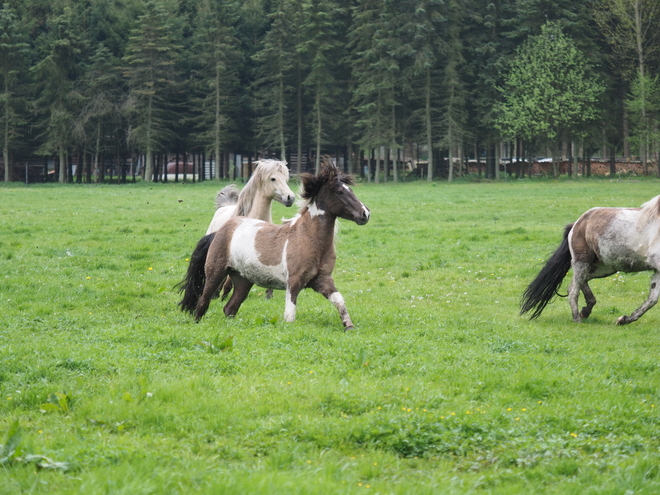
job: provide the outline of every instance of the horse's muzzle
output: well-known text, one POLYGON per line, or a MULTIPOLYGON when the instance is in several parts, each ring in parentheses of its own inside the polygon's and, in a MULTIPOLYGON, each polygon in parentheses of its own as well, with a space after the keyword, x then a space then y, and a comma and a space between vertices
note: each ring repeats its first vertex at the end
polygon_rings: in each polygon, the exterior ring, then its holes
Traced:
POLYGON ((295 196, 293 195, 285 195, 287 196, 282 195, 281 197, 281 201, 284 206, 288 207, 292 206, 295 201, 295 196))
POLYGON ((361 214, 356 215, 354 219, 355 223, 359 225, 363 225, 367 223, 369 221, 370 217, 370 211, 367 207, 363 205, 363 209, 361 213, 361 214))

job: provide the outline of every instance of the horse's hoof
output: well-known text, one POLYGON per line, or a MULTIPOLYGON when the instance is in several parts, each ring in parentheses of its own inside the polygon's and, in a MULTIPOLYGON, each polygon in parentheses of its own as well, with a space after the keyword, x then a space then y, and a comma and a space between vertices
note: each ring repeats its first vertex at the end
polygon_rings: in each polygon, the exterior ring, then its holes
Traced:
POLYGON ((354 330, 354 326, 350 325, 352 326, 346 326, 344 329, 345 333, 346 332, 350 330, 354 330))
POLYGON ((616 322, 616 325, 624 325, 628 323, 629 323, 628 318, 626 315, 622 315, 624 316, 619 317, 616 322))
POLYGON ((586 308, 583 308, 580 312, 580 317, 583 319, 587 319, 590 315, 590 311, 587 311, 586 308))

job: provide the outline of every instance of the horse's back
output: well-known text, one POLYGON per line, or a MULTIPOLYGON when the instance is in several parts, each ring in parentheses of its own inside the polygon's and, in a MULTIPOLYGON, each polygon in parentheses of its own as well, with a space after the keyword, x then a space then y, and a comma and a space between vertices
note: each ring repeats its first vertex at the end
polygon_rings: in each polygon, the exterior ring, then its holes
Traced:
POLYGON ((571 233, 571 248, 574 258, 579 261, 602 264, 620 271, 629 272, 643 271, 649 269, 646 259, 648 254, 650 243, 648 229, 640 224, 641 208, 622 208, 600 207, 589 210, 582 215, 575 224, 571 233))
POLYGON ((206 235, 210 234, 219 230, 229 219, 233 217, 236 210, 236 205, 232 204, 218 208, 215 213, 213 218, 207 230, 206 235))

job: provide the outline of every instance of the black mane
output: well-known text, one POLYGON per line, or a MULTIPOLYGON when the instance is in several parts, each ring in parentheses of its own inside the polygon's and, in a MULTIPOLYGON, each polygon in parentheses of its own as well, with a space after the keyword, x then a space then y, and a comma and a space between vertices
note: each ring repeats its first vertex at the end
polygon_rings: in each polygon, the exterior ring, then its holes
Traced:
POLYGON ((335 180, 337 180, 347 185, 354 185, 354 177, 349 174, 344 174, 339 168, 335 166, 329 158, 324 157, 321 163, 320 171, 318 175, 307 173, 301 174, 302 188, 301 197, 306 200, 311 201, 318 195, 323 185, 330 183, 335 180))

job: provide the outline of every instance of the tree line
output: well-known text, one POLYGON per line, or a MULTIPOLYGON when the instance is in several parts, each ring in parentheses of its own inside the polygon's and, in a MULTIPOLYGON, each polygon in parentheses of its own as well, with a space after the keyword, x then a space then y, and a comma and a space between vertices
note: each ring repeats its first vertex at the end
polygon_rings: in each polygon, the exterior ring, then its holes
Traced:
MULTIPOLYGON (((143 179, 156 181, 163 174, 164 156, 195 154, 213 163, 215 177, 226 178, 234 174, 230 154, 287 158, 294 172, 318 164, 323 153, 343 157, 346 168, 378 181, 401 180, 405 156, 424 159, 423 178, 453 177, 467 172, 468 159, 477 160, 487 177, 498 177, 503 154, 524 162, 536 154, 551 154, 556 162, 562 157, 639 157, 647 174, 658 160, 660 107, 659 65, 660 0, 257 0, 8 0, 0 10, 0 119, 4 180, 13 180, 13 165, 28 157, 54 157, 58 181, 103 181, 103 164, 110 157, 123 164, 126 157, 141 157, 143 179), (78 176, 72 178, 70 163, 76 156, 78 176)), ((524 164, 515 173, 525 175, 524 164)))

